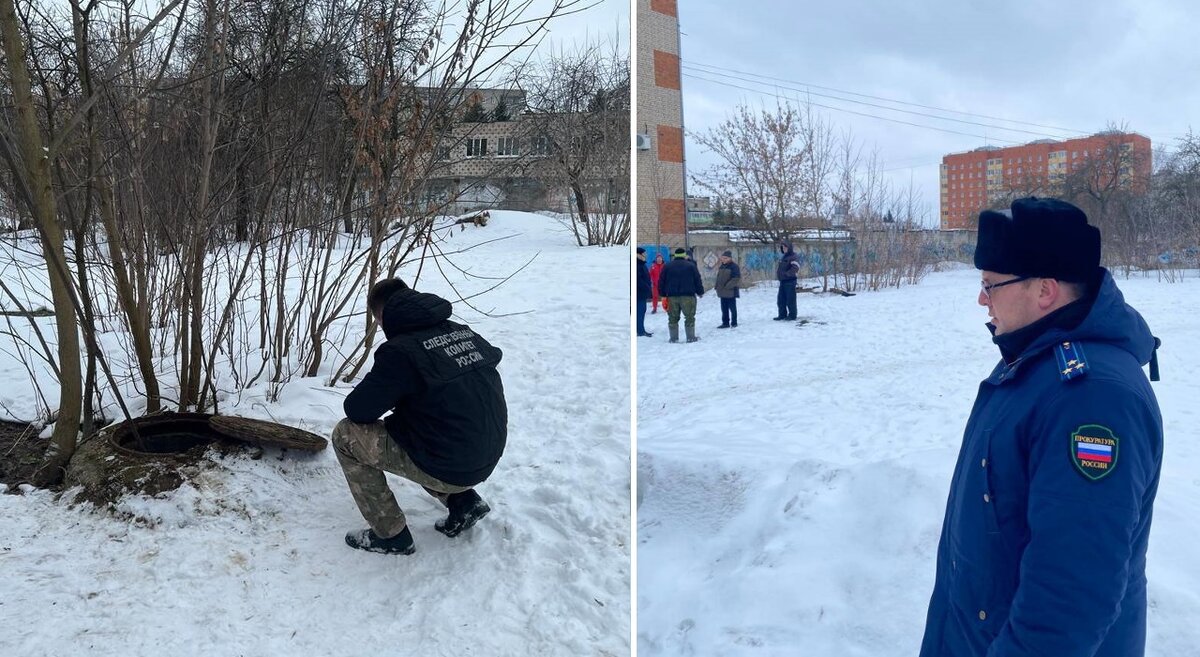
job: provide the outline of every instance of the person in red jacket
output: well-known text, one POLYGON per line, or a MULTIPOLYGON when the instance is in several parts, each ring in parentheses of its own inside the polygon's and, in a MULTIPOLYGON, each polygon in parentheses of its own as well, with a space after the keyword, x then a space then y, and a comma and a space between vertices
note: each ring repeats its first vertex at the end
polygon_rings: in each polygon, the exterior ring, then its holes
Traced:
MULTIPOLYGON (((660 298, 658 285, 662 270, 664 266, 664 260, 661 253, 655 256, 654 262, 650 268, 649 273, 652 285, 651 312, 656 314, 658 307, 660 298)), ((666 311, 665 298, 663 308, 666 311)))

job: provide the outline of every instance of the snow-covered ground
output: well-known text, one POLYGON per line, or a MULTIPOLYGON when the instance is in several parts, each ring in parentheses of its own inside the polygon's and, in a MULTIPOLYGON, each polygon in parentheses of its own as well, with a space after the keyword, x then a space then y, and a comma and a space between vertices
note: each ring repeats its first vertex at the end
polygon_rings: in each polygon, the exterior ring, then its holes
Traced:
MULTIPOLYGON (((0 496, 0 655, 479 655, 627 655, 630 651, 630 519, 629 262, 627 248, 578 248, 565 228, 547 216, 495 211, 487 227, 459 229, 446 248, 465 248, 501 237, 457 257, 458 264, 480 276, 505 276, 536 255, 534 262, 501 287, 471 302, 498 317, 488 318, 457 303, 455 320, 467 323, 505 352, 501 367, 510 415, 508 449, 491 479, 478 488, 494 512, 468 533, 450 540, 432 529, 444 511, 416 485, 393 477, 393 488, 412 525, 418 552, 405 558, 354 551, 343 545, 344 532, 364 526, 331 449, 306 459, 269 452, 260 461, 240 456, 163 499, 127 499, 124 509, 158 524, 130 523, 55 500, 48 492, 0 496)), ((286 384, 275 403, 264 385, 227 400, 221 411, 293 424, 327 436, 338 419, 347 384, 336 390, 322 387, 330 372, 286 384)), ((12 356, 0 350, 0 398, 16 417, 32 417, 35 400, 23 368, 12 356)), ((470 280, 449 267, 446 275, 467 295, 494 285, 495 280, 470 280)), ((453 297, 448 283, 426 271, 419 289, 453 297)), ((361 316, 350 320, 347 344, 357 340, 361 316)), ((52 317, 40 325, 53 333, 52 317)))
MULTIPOLYGON (((648 314, 647 328, 655 337, 637 339, 638 453, 638 656, 715 655, 912 656, 919 650, 947 491, 965 421, 978 386, 1000 356, 984 327, 987 312, 976 304, 978 272, 962 269, 929 275, 920 285, 843 297, 799 295, 799 314, 809 325, 774 321, 776 287, 770 284, 743 292, 738 329, 719 330, 719 303, 711 292, 700 301, 697 344, 667 344, 666 315, 648 314)), ((1185 282, 1170 284, 1142 278, 1117 281, 1130 303, 1140 310, 1164 344, 1159 356, 1163 381, 1153 384, 1165 419, 1166 451, 1149 551, 1149 656, 1200 655, 1200 568, 1194 542, 1200 528, 1200 469, 1189 456, 1200 437, 1200 280, 1193 271, 1185 282)))

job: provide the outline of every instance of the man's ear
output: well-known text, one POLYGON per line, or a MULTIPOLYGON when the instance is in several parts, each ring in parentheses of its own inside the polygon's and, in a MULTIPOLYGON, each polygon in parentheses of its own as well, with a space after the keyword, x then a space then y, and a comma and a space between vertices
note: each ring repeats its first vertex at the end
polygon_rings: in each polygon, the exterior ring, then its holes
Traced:
POLYGON ((1039 280, 1039 286, 1037 302, 1040 309, 1044 311, 1051 308, 1060 301, 1065 291, 1056 279, 1050 278, 1043 278, 1039 280))

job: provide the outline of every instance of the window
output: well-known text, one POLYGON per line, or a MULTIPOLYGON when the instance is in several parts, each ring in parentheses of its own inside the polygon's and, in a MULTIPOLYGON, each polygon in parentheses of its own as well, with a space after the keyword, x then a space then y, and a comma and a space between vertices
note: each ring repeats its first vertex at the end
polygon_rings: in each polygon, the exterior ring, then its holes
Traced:
POLYGON ((497 139, 496 152, 496 156, 515 156, 519 155, 518 146, 518 139, 514 137, 502 137, 497 139))
POLYGON ((487 138, 472 138, 468 141, 467 148, 467 157, 483 157, 487 155, 487 138))
POLYGON ((450 155, 451 151, 450 147, 446 146, 438 146, 436 150, 436 155, 435 157, 437 161, 446 161, 450 160, 450 155))
POLYGON ((538 136, 533 138, 531 145, 530 153, 534 155, 546 155, 550 153, 550 141, 548 137, 543 135, 544 136, 538 136))

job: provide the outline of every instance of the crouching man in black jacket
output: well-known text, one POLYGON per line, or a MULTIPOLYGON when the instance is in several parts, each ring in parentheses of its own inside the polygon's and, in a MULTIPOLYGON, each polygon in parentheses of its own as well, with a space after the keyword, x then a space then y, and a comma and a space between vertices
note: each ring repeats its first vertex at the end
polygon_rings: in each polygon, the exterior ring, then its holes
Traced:
POLYGON ((348 532, 345 542, 353 548, 392 554, 410 554, 416 549, 406 519, 385 479, 385 470, 417 483, 448 507, 448 517, 435 523, 437 531, 452 537, 472 526, 491 510, 472 488, 490 476, 506 445, 507 411, 501 379, 496 369, 503 353, 465 326, 450 321, 451 303, 437 295, 414 291, 399 279, 386 279, 374 284, 368 296, 368 308, 382 327, 387 340, 375 351, 373 367, 343 402, 346 418, 333 429, 332 442, 354 498, 370 529, 348 532))

